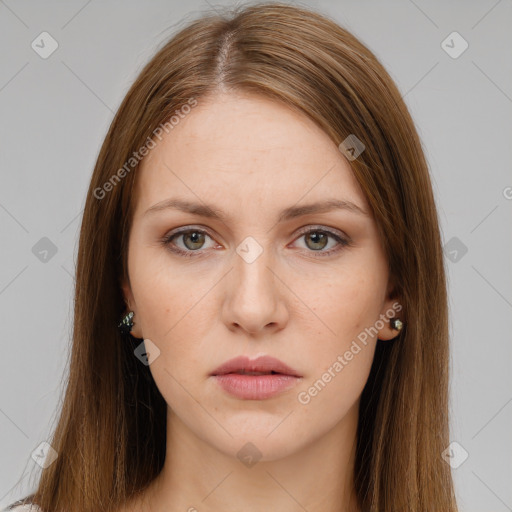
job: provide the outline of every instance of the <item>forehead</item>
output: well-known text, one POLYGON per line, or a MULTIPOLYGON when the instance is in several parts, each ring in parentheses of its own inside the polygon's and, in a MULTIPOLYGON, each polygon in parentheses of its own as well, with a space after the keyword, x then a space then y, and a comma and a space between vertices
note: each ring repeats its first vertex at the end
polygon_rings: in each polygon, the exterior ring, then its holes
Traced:
POLYGON ((264 208, 275 204, 277 208, 298 202, 303 198, 305 202, 322 199, 327 195, 351 201, 367 209, 367 203, 348 162, 331 139, 308 117, 280 103, 255 94, 239 93, 224 93, 199 99, 197 104, 185 115, 180 116, 179 121, 168 133, 163 133, 162 140, 155 139, 156 145, 143 160, 139 169, 137 212, 171 196, 185 196, 191 199, 214 198, 221 204, 232 202, 234 206, 247 207, 254 201, 264 208))

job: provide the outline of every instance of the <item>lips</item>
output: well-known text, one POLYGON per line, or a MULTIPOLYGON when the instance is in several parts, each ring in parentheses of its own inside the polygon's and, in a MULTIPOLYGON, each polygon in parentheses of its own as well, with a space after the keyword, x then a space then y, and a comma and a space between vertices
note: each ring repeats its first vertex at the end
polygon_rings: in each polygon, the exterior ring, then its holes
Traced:
POLYGON ((278 374, 298 377, 302 377, 297 371, 278 359, 270 356, 261 356, 253 360, 250 359, 246 356, 240 356, 227 361, 214 370, 210 376, 217 376, 229 374, 251 375, 255 376, 260 375, 267 375, 278 374))
POLYGON ((237 399, 248 400, 264 400, 279 396, 295 387, 302 380, 302 376, 295 370, 276 358, 265 356, 252 360, 245 356, 240 356, 226 362, 213 371, 210 375, 214 381, 228 394, 237 399))

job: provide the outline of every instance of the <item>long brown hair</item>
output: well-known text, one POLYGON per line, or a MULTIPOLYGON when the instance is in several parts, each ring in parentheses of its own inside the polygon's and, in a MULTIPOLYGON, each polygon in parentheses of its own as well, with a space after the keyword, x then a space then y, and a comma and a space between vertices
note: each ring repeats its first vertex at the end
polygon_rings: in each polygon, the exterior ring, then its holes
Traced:
POLYGON ((166 437, 166 405, 147 368, 133 356, 137 341, 118 332, 117 323, 125 307, 119 281, 126 275, 127 241, 131 224, 138 162, 130 161, 137 150, 155 139, 155 131, 181 109, 219 89, 254 92, 288 105, 316 122, 337 146, 352 134, 365 144, 365 150, 350 162, 355 176, 369 200, 389 263, 389 270, 404 310, 405 327, 393 341, 378 343, 371 372, 361 398, 355 468, 356 493, 362 510, 370 512, 453 512, 457 510, 450 468, 440 455, 449 443, 448 402, 449 337, 446 283, 439 225, 429 172, 416 129, 397 87, 373 53, 355 37, 326 16, 301 7, 275 3, 242 6, 223 13, 207 13, 187 24, 155 54, 132 85, 114 118, 101 149, 91 178, 81 227, 76 274, 73 339, 68 379, 62 409, 50 444, 59 453, 56 461, 43 471, 36 492, 27 498, 47 512, 91 512, 112 510, 149 485, 164 465, 166 437))

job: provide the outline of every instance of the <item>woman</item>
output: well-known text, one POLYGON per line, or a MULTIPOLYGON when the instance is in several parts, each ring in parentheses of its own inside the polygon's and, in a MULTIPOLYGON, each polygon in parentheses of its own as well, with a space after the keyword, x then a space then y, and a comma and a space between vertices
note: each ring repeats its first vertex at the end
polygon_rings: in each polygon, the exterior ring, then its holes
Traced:
POLYGON ((100 151, 89 188, 81 230, 76 279, 74 334, 69 380, 60 419, 50 443, 58 456, 43 472, 36 492, 23 501, 49 512, 197 510, 362 511, 457 511, 450 469, 440 455, 448 444, 448 329, 446 288, 438 220, 428 169, 414 124, 394 83, 373 54, 351 34, 325 17, 303 8, 275 3, 241 7, 229 16, 209 15, 194 21, 172 38, 144 68, 121 104, 100 151))

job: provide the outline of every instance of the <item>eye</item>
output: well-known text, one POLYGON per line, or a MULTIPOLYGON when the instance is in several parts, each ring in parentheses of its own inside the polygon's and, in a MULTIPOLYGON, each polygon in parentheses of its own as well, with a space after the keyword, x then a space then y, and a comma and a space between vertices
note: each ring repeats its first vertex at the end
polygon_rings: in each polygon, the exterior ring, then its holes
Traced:
POLYGON ((187 228, 167 235, 161 242, 172 251, 176 253, 187 257, 194 256, 194 252, 199 252, 203 247, 206 237, 211 238, 206 231, 199 229, 191 228, 187 228), (182 239, 182 243, 184 247, 180 247, 174 243, 174 239, 182 239))
POLYGON ((316 228, 309 228, 301 232, 301 236, 298 238, 304 238, 306 247, 312 250, 307 252, 316 252, 318 256, 328 256, 339 251, 344 247, 350 245, 350 241, 335 232, 326 229, 314 227, 316 228), (329 239, 333 240, 336 243, 328 250, 323 250, 329 243, 329 239))
MULTIPOLYGON (((204 230, 196 228, 185 228, 171 233, 165 236, 161 241, 170 250, 175 253, 186 257, 199 256, 203 251, 206 238, 214 239, 204 230), (174 242, 181 239, 181 245, 174 242)), ((339 234, 324 228, 315 227, 302 230, 298 239, 304 238, 308 252, 314 253, 319 256, 328 256, 343 249, 343 247, 351 245, 350 241, 339 234), (329 250, 324 250, 329 244, 330 238, 334 243, 329 250)))

